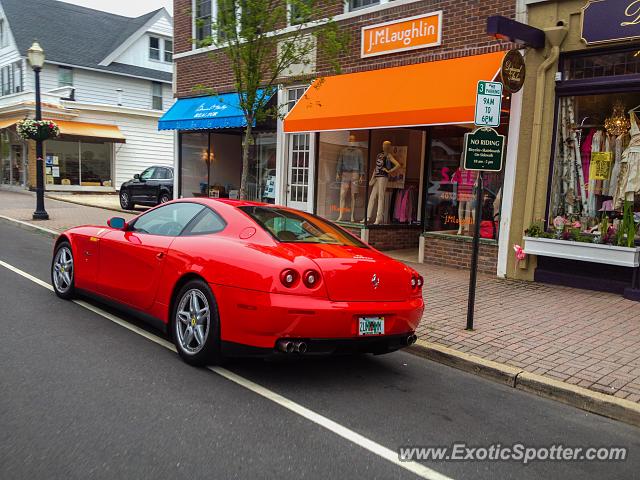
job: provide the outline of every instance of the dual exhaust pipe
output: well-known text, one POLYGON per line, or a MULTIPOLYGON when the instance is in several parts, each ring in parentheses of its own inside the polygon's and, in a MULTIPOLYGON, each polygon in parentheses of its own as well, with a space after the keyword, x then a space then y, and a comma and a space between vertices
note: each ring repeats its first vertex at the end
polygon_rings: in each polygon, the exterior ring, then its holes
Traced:
POLYGON ((280 340, 277 343, 277 348, 282 352, 290 354, 291 353, 298 353, 303 354, 307 352, 307 346, 306 342, 302 341, 280 340))

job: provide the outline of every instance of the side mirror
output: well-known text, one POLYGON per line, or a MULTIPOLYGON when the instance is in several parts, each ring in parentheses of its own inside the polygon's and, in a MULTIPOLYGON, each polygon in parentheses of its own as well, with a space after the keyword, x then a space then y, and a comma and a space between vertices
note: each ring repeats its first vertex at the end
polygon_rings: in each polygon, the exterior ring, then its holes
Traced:
POLYGON ((139 180, 140 180, 140 174, 134 174, 134 177, 132 178, 139 180))
POLYGON ((112 217, 107 221, 107 225, 112 228, 119 230, 125 230, 127 226, 127 223, 124 218, 118 217, 112 217))

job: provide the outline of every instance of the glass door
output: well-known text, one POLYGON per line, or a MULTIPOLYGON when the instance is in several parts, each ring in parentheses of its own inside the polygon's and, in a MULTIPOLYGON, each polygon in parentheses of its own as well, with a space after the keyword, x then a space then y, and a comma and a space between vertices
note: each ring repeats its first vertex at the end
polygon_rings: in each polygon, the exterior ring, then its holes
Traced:
POLYGON ((313 200, 312 185, 310 181, 313 177, 314 166, 312 161, 314 148, 311 134, 307 133, 289 135, 288 166, 287 206, 301 210, 311 212, 313 211, 313 200))

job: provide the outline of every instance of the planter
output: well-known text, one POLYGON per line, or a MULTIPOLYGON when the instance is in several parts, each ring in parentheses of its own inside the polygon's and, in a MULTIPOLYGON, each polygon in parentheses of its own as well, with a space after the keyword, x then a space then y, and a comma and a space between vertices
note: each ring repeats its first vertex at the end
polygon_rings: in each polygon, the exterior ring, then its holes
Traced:
POLYGON ((599 244, 570 241, 554 239, 531 237, 524 237, 525 246, 524 251, 528 254, 560 258, 627 267, 638 267, 640 264, 640 247, 631 248, 599 244))

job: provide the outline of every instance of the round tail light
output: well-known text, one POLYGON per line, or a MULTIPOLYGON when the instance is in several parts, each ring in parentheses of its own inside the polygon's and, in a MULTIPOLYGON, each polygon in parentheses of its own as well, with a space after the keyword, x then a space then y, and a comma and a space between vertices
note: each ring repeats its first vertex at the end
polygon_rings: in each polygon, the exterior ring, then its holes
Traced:
POLYGON ((303 278, 303 282, 307 288, 313 288, 317 286, 320 280, 320 275, 317 271, 311 270, 309 270, 304 273, 303 278))
POLYGON ((424 284, 424 280, 422 276, 418 276, 417 279, 417 286, 418 288, 422 288, 424 284))
POLYGON ((296 283, 298 279, 298 274, 295 270, 291 269, 286 269, 281 272, 280 277, 281 282, 285 287, 289 288, 293 287, 296 283))
POLYGON ((413 276, 412 275, 410 283, 411 285, 411 289, 416 288, 417 284, 417 277, 413 276))

